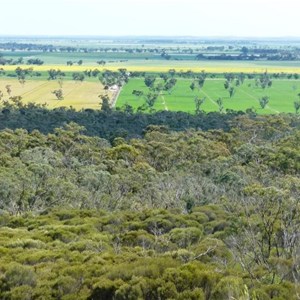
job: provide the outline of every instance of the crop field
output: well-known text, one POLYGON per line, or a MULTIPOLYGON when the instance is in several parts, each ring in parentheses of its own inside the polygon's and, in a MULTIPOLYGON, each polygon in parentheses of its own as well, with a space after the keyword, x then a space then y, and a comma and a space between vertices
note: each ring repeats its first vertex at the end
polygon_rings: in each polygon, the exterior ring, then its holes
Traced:
POLYGON ((4 95, 3 99, 7 99, 12 96, 21 96, 24 103, 32 102, 40 104, 46 103, 49 108, 61 107, 62 106, 69 107, 71 106, 78 110, 82 108, 90 108, 99 109, 100 107, 99 103, 101 102, 99 95, 104 94, 108 94, 112 96, 109 92, 103 90, 103 86, 98 82, 84 82, 64 81, 62 87, 64 99, 58 100, 52 92, 53 91, 61 88, 60 87, 57 81, 37 80, 29 80, 23 85, 19 83, 16 79, 10 79, 8 80, 0 80, 0 90, 4 95), (6 90, 7 85, 11 85, 11 94, 9 95, 6 90))
MULTIPOLYGON (((207 79, 202 89, 190 90, 191 79, 178 79, 174 90, 170 94, 164 90, 157 99, 153 108, 158 110, 182 111, 195 113, 195 104, 194 100, 195 96, 206 99, 201 109, 207 112, 220 110, 216 100, 222 98, 224 109, 240 110, 244 111, 249 108, 254 108, 259 114, 266 114, 284 112, 295 113, 294 105, 294 101, 298 99, 298 95, 300 92, 300 80, 273 80, 273 84, 271 88, 264 89, 255 86, 254 80, 245 80, 244 84, 236 88, 234 96, 230 99, 228 91, 224 87, 225 79, 207 79), (259 103, 259 98, 265 96, 269 96, 269 103, 263 110, 259 103)), ((145 85, 143 79, 131 79, 128 84, 124 86, 117 102, 117 107, 121 107, 127 103, 136 109, 138 107, 144 104, 145 100, 143 96, 139 97, 132 95, 133 90, 140 90, 146 94, 150 91, 145 85)))
MULTIPOLYGON (((65 72, 82 72, 88 69, 93 69, 97 68, 101 71, 105 69, 116 71, 121 68, 125 68, 129 71, 154 72, 152 73, 166 72, 171 69, 175 69, 177 72, 190 70, 194 72, 200 72, 204 70, 208 73, 222 73, 227 72, 238 73, 242 72, 247 73, 262 73, 267 70, 270 73, 278 73, 282 72, 287 73, 300 73, 300 61, 291 62, 289 61, 251 61, 247 62, 243 61, 199 61, 187 60, 169 61, 153 57, 150 59, 142 58, 133 58, 129 59, 125 54, 123 58, 121 54, 110 55, 112 56, 111 60, 106 58, 106 66, 99 66, 95 61, 103 59, 103 56, 94 54, 85 55, 81 53, 79 55, 73 54, 68 57, 65 53, 60 56, 52 54, 42 55, 33 55, 29 57, 41 58, 45 63, 39 66, 35 65, 21 65, 22 68, 28 67, 32 67, 34 71, 41 72, 45 72, 51 69, 59 69, 65 72), (66 63, 68 60, 77 61, 80 59, 84 60, 82 65, 75 64, 68 67, 66 63)), ((15 65, 7 65, 3 66, 0 66, 4 71, 14 71, 19 66, 15 65)))
MULTIPOLYGON (((285 79, 273 80, 273 84, 271 88, 264 89, 255 86, 254 80, 245 80, 244 84, 235 88, 235 94, 231 99, 228 92, 224 87, 225 78, 206 79, 204 88, 191 91, 190 86, 193 80, 178 78, 176 86, 171 93, 165 91, 161 92, 153 108, 157 110, 183 111, 193 113, 195 109, 194 97, 205 98, 205 102, 200 108, 207 112, 220 110, 215 100, 222 98, 224 109, 242 110, 244 111, 249 108, 253 108, 259 113, 263 114, 285 112, 295 112, 294 105, 294 101, 300 98, 296 95, 300 94, 300 80, 289 80, 285 79), (264 96, 269 96, 269 102, 265 109, 261 109, 258 99, 264 96)), ((102 85, 98 80, 90 81, 76 82, 72 80, 65 80, 62 87, 64 99, 58 101, 52 91, 61 89, 57 81, 39 80, 40 79, 27 80, 24 85, 20 84, 17 79, 6 79, 2 78, 0 81, 0 90, 4 95, 3 99, 7 99, 12 96, 21 96, 24 103, 32 102, 42 104, 46 103, 49 108, 61 107, 62 106, 69 107, 71 106, 77 110, 84 108, 100 109, 100 101, 99 95, 108 94, 112 100, 114 94, 104 90, 102 85), (11 95, 7 95, 6 86, 11 85, 11 95)), ((123 87, 117 101, 116 106, 121 107, 127 104, 131 105, 135 109, 144 104, 146 99, 142 96, 138 97, 132 94, 133 90, 139 90, 147 94, 149 90, 144 83, 144 79, 137 78, 133 78, 123 87)))

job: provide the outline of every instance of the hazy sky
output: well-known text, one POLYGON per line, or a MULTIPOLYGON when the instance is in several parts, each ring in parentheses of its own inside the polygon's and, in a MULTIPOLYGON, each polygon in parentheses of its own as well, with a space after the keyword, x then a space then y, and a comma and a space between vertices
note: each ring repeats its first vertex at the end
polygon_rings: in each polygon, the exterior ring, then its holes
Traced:
POLYGON ((1 13, 0 22, 0 35, 174 35, 205 36, 300 36, 299 22, 300 0, 0 0, 1 13))

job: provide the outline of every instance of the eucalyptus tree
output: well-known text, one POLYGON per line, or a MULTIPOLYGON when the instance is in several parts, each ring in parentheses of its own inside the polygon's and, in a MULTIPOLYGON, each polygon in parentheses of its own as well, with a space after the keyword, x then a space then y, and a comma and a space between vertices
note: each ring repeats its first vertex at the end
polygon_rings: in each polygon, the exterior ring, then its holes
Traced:
POLYGON ((264 109, 267 105, 269 102, 269 98, 268 96, 264 96, 259 99, 259 103, 262 109, 264 109))

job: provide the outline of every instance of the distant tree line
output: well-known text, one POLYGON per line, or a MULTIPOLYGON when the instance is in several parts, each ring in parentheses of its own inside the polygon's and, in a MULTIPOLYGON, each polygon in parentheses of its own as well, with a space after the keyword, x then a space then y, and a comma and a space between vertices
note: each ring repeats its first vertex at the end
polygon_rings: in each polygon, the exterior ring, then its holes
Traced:
POLYGON ((77 112, 73 109, 61 107, 50 110, 43 106, 34 104, 23 104, 20 102, 16 105, 11 101, 7 101, 1 106, 0 121, 0 129, 11 128, 11 129, 22 128, 31 131, 37 129, 44 133, 48 133, 68 122, 75 122, 85 127, 87 135, 100 136, 111 140, 117 137, 130 138, 143 136, 144 130, 150 125, 166 125, 172 130, 179 131, 191 128, 204 130, 217 129, 229 130, 231 121, 237 116, 246 114, 243 112, 238 112, 230 111, 226 114, 213 113, 203 113, 196 115, 180 112, 162 111, 154 113, 146 113, 142 112, 136 113, 128 106, 121 109, 101 111, 102 110, 85 109, 77 112))

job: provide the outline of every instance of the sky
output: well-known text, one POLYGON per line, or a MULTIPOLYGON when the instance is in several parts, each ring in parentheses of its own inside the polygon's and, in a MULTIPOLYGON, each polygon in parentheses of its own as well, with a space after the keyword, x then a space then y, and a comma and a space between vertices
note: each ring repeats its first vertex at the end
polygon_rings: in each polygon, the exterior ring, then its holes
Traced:
POLYGON ((163 36, 232 37, 300 37, 299 20, 300 0, 170 0, 0 0, 1 15, 0 20, 0 35, 34 35, 57 36, 73 35, 106 36, 163 36))

